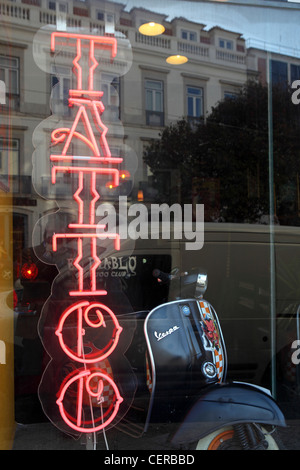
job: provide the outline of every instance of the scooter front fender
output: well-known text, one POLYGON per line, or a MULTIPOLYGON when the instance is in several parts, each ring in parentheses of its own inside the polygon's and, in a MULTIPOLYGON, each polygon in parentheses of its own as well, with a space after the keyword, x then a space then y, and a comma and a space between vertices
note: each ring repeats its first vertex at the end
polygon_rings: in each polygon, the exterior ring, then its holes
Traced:
POLYGON ((285 427, 286 425, 284 417, 280 409, 267 390, 246 383, 232 382, 234 383, 215 384, 205 389, 199 398, 186 415, 180 426, 172 438, 172 444, 177 446, 183 444, 196 441, 216 430, 225 426, 243 423, 258 423, 267 425, 281 426, 285 427))

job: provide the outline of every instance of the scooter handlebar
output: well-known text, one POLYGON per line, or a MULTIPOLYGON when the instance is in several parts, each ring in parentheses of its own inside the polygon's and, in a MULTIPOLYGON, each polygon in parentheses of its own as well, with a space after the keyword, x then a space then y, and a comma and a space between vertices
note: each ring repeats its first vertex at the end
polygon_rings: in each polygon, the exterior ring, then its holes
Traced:
POLYGON ((178 271, 174 274, 170 274, 162 272, 158 269, 154 269, 152 273, 155 278, 159 281, 165 283, 170 283, 170 281, 176 279, 180 279, 182 286, 187 287, 194 285, 198 293, 201 291, 204 294, 207 288, 207 274, 205 270, 197 268, 193 268, 190 272, 178 272, 178 271))
POLYGON ((172 277, 171 275, 163 272, 158 269, 154 269, 152 273, 154 277, 158 279, 160 281, 167 283, 171 281, 172 277))

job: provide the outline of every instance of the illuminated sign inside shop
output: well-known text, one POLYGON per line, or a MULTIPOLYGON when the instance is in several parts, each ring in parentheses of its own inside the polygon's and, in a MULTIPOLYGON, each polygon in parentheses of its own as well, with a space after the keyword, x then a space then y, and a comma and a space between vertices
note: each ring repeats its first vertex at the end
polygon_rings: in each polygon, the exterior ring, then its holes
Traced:
MULTIPOLYGON (((52 316, 53 327, 51 323, 44 322, 45 310, 42 316, 40 328, 44 330, 44 344, 52 359, 46 371, 47 381, 60 376, 55 393, 55 407, 46 403, 48 398, 44 399, 43 407, 52 421, 58 421, 58 413, 66 428, 81 433, 94 433, 102 430, 111 424, 117 416, 124 399, 114 376, 114 372, 110 360, 119 347, 121 356, 120 337, 124 332, 115 312, 105 301, 109 295, 109 287, 99 287, 100 273, 103 269, 98 249, 105 240, 111 240, 115 251, 120 250, 120 235, 112 231, 107 231, 107 225, 96 222, 96 205, 101 197, 101 187, 118 187, 124 172, 120 167, 124 157, 113 156, 107 141, 108 128, 102 121, 102 115, 105 109, 102 102, 103 92, 95 89, 95 73, 99 65, 95 52, 104 51, 110 55, 111 62, 117 56, 117 41, 115 37, 61 32, 54 31, 51 35, 51 50, 53 54, 58 50, 70 49, 73 56, 73 74, 75 78, 73 85, 68 94, 68 102, 74 117, 69 121, 58 121, 60 126, 51 131, 51 141, 49 158, 51 166, 51 185, 56 186, 59 174, 70 179, 71 183, 66 186, 66 191, 72 189, 71 197, 75 206, 75 218, 67 223, 64 231, 61 227, 51 235, 52 256, 64 257, 69 274, 67 290, 61 289, 66 297, 55 303, 55 295, 50 299, 55 306, 48 316, 52 316), (65 246, 72 246, 73 257, 70 262, 70 253, 65 250, 65 246), (84 64, 87 56, 88 67, 84 64)), ((43 385, 47 397, 48 382, 47 386, 43 385)), ((121 262, 117 265, 120 269, 124 267, 121 262)))

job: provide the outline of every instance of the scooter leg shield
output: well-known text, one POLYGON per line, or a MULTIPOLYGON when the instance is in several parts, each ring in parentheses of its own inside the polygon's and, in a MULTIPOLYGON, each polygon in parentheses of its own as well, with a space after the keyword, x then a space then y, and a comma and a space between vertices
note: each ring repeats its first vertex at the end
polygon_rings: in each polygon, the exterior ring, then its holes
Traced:
POLYGON ((280 409, 273 398, 262 389, 249 384, 237 383, 225 383, 223 384, 216 384, 207 388, 199 397, 186 415, 184 420, 172 438, 172 444, 177 446, 198 440, 212 432, 220 428, 225 426, 243 423, 257 423, 276 426, 286 426, 284 417, 280 409))

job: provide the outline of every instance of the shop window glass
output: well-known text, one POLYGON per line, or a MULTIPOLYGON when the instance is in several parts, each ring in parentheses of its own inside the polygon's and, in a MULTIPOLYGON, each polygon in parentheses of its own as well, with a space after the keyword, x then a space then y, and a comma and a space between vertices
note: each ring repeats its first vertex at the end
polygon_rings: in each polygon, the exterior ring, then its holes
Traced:
MULTIPOLYGON (((189 2, 137 2, 67 0, 5 0, 0 3, 0 160, 0 448, 111 449, 150 448, 170 450, 165 428, 178 429, 197 401, 203 389, 224 390, 218 383, 223 358, 215 326, 204 303, 208 298, 218 315, 227 347, 227 377, 233 394, 232 381, 241 381, 268 388, 279 403, 293 431, 293 443, 288 430, 276 430, 287 446, 299 448, 300 384, 298 370, 300 355, 300 136, 300 58, 297 48, 300 20, 300 3, 287 1, 189 2), (166 30, 158 36, 141 34, 139 24, 150 21, 161 22, 166 30), (208 272, 208 288, 203 301, 198 290, 204 276, 198 277, 199 266, 208 272), (168 306, 151 330, 151 321, 164 305, 168 306), (179 64, 166 59, 177 54, 185 57, 179 64), (195 236, 194 227, 204 231, 204 243, 195 236), (188 305, 196 293, 195 311, 188 305), (189 285, 196 271, 198 285, 189 285), (197 225, 203 207, 203 222, 197 225)), ((212 446, 235 447, 239 440, 230 440, 235 429, 221 433, 212 446)), ((267 438, 277 435, 266 425, 267 438)), ((239 428, 238 436, 245 443, 246 434, 239 428)), ((189 448, 194 442, 183 442, 178 447, 189 448)), ((214 406, 206 423, 214 417, 214 406)))

